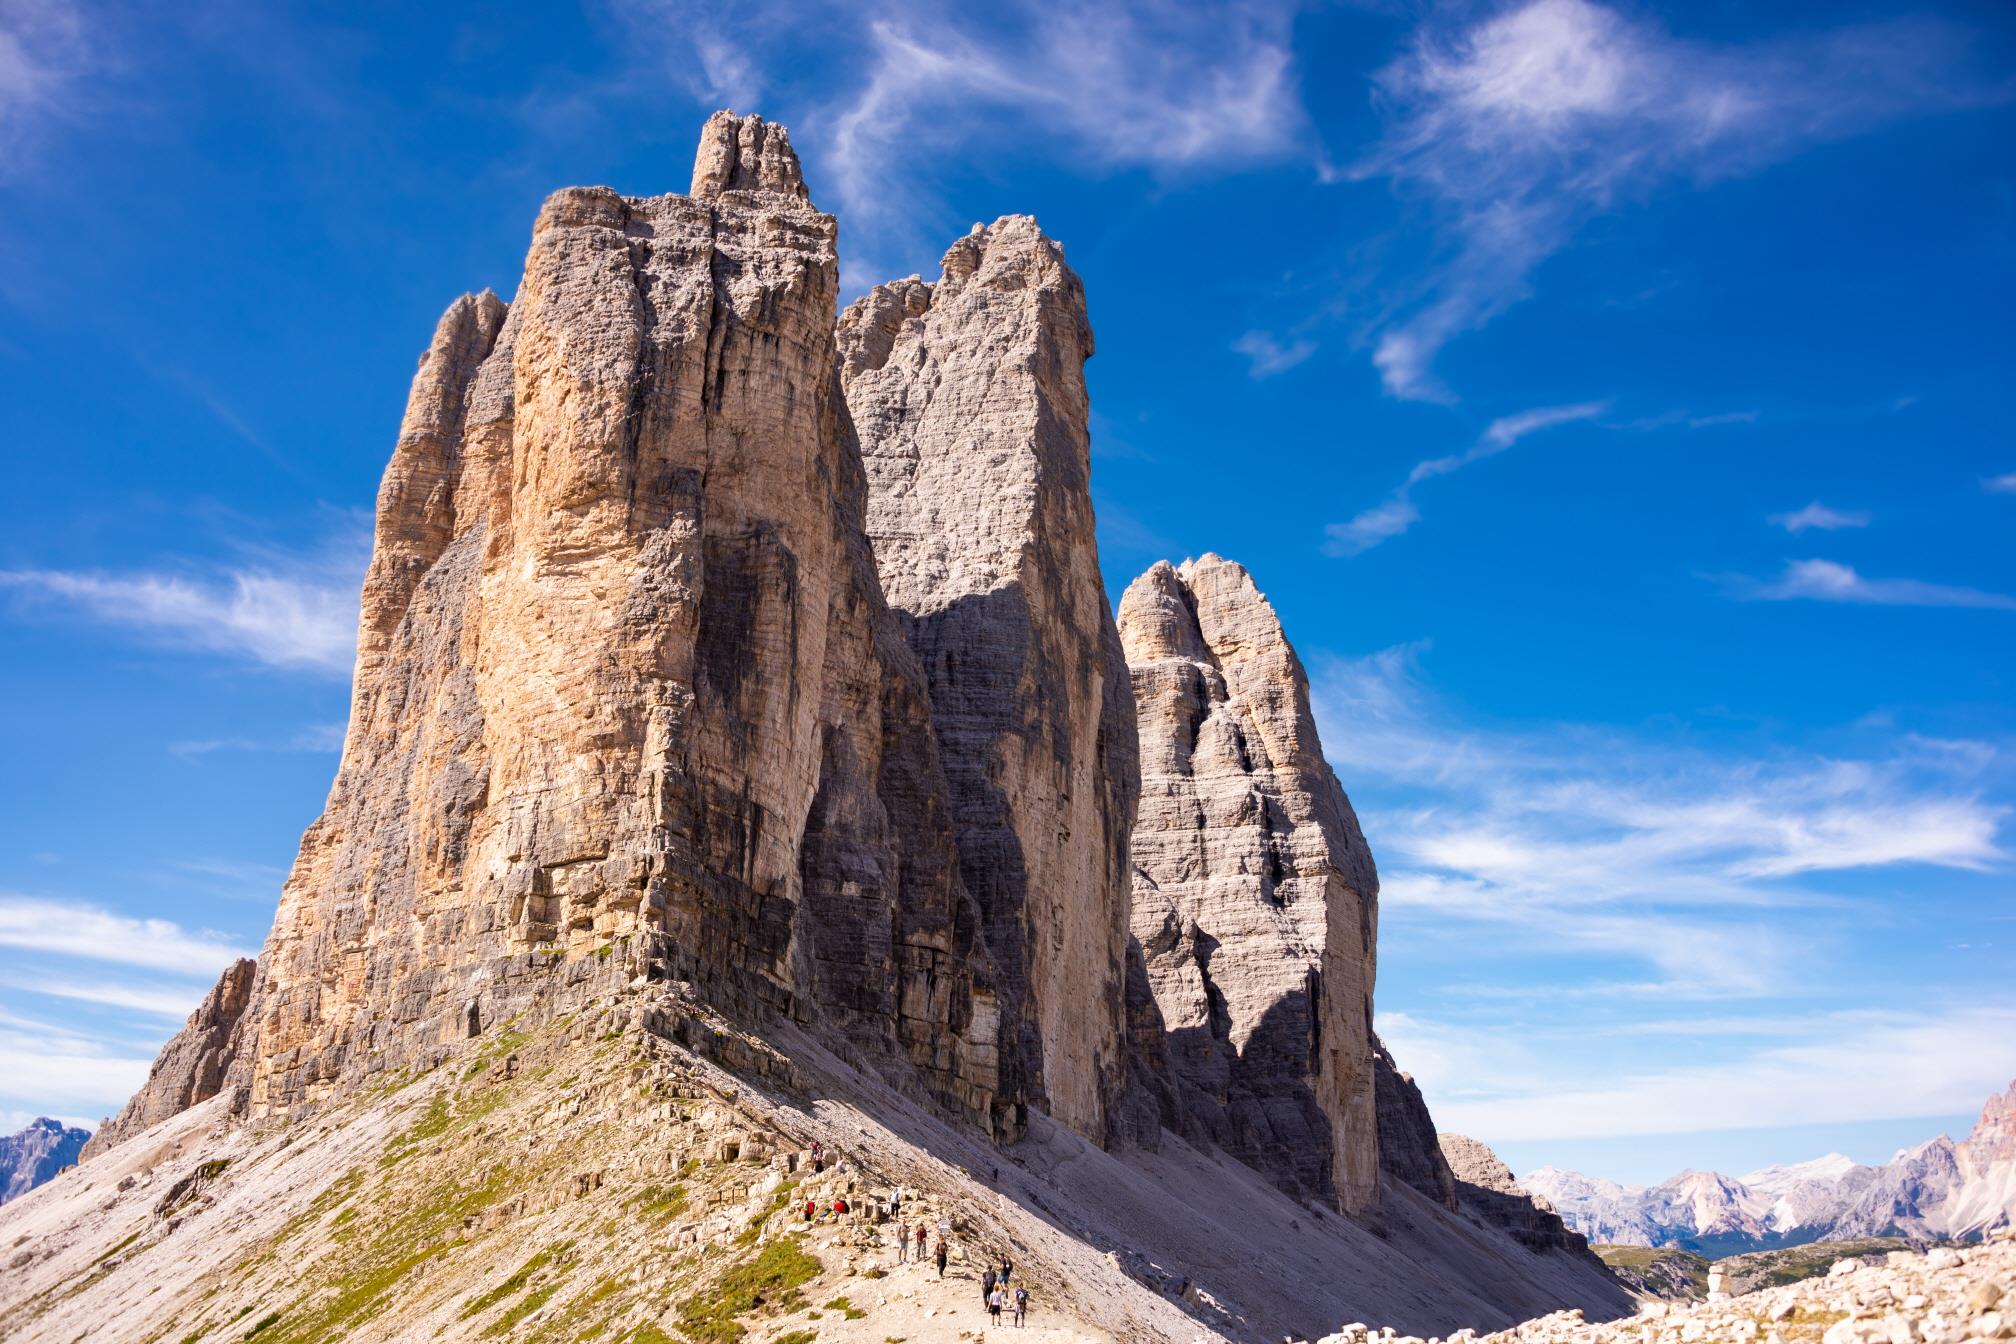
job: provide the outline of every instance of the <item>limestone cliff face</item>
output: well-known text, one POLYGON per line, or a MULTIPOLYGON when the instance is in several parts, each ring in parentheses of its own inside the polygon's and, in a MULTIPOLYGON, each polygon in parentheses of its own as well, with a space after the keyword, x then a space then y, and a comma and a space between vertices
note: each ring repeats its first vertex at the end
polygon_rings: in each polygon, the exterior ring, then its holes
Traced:
POLYGON ((1161 562, 1132 584, 1121 601, 1119 627, 1131 673, 1139 725, 1142 788, 1133 842, 1132 927, 1158 1014, 1178 1122, 1270 1174, 1290 1192, 1328 1197, 1350 1212, 1369 1210, 1378 1200, 1379 1148, 1371 1024, 1377 881, 1373 862, 1348 801, 1320 752, 1305 674, 1271 607, 1242 567, 1209 555, 1177 568, 1161 562))
POLYGON ((762 1019, 791 1014, 880 1058, 905 1059, 928 1089, 999 1133, 1013 1129, 1020 1100, 995 1069, 1000 1016, 976 913, 960 882, 950 806, 917 665, 881 595, 863 530, 866 483, 841 407, 835 369, 836 223, 811 205, 783 128, 723 113, 706 124, 689 194, 633 199, 605 189, 565 189, 544 205, 514 304, 476 295, 450 307, 422 361, 379 501, 377 544, 364 592, 352 717, 340 774, 285 887, 251 1007, 256 1040, 232 1074, 253 1115, 284 1113, 379 1068, 429 1062, 445 1042, 508 1018, 555 966, 634 936, 664 937, 663 971, 725 1010, 762 1019))
POLYGON ((83 1147, 79 1160, 87 1159, 119 1142, 218 1094, 240 1046, 239 1027, 255 981, 255 963, 247 958, 234 962, 156 1059, 146 1082, 116 1117, 106 1120, 83 1147))
POLYGON ((1004 1076, 1077 1131, 1104 1141, 1125 1076, 1127 852, 1136 789, 1135 734, 1127 671, 1097 563, 1090 493, 1084 362, 1093 349, 1081 282, 1033 219, 1010 215, 954 243, 934 284, 913 278, 879 287, 847 309, 839 324, 843 387, 869 480, 867 522, 883 589, 922 665, 957 817, 961 871, 981 910, 1003 997, 1004 1076))

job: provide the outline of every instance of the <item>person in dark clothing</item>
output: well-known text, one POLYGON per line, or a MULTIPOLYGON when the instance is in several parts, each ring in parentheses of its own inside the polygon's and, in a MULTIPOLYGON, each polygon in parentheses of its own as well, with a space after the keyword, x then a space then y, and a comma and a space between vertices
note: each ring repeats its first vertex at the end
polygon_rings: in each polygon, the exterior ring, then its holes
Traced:
POLYGON ((942 1280, 947 1265, 948 1253, 945 1243, 941 1240, 936 1246, 935 1261, 938 1278, 942 1280))
POLYGON ((987 1303, 994 1289, 997 1279, 995 1271, 990 1267, 984 1273, 982 1279, 983 1305, 987 1303))
POLYGON ((1024 1327, 1028 1296, 1028 1289, 1024 1286, 1017 1286, 1013 1291, 1012 1297, 1013 1307, 1013 1318, 1015 1326, 1024 1327))
POLYGON ((918 1263, 922 1263, 926 1255, 927 1228, 921 1223, 917 1227, 915 1233, 915 1258, 918 1263))
POLYGON ((1013 1268, 1012 1261, 1004 1255, 1001 1261, 997 1276, 997 1280, 1005 1290, 1011 1279, 1013 1268))

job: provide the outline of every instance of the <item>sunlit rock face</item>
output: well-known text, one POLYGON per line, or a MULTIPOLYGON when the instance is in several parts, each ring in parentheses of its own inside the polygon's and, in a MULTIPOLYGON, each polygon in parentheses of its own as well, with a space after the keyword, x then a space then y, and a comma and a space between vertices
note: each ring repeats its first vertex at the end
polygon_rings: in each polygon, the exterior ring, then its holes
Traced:
POLYGON ((565 189, 545 202, 513 304, 485 292, 451 304, 422 360, 379 500, 376 547, 364 588, 351 728, 326 811, 305 836, 253 986, 230 1078, 250 1114, 285 1114, 383 1070, 428 1063, 447 1043, 506 1019, 568 964, 640 934, 664 940, 655 971, 752 1020, 797 1017, 1005 1136, 1019 1125, 1021 1097, 1001 1090, 996 1061, 1002 1017, 978 917, 961 883, 951 807, 915 658, 882 598, 864 528, 865 476, 840 403, 835 359, 836 223, 811 205, 785 130, 756 118, 719 114, 706 124, 689 194, 636 199, 604 189, 565 189))

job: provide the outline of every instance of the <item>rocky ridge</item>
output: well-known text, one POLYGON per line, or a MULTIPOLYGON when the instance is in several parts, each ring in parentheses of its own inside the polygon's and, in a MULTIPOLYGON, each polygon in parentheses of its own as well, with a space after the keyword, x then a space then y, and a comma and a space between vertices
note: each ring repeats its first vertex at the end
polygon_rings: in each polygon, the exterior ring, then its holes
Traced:
POLYGON ((2016 1222, 2016 1082, 2007 1090, 1988 1099, 1970 1135, 1957 1143, 1944 1136, 1901 1152, 1885 1165, 1864 1167, 1837 1153, 1803 1163, 1768 1168, 1734 1178, 1710 1172, 1684 1172, 1653 1188, 1630 1186, 1545 1167, 1524 1177, 1522 1183, 1557 1207, 1568 1224, 1595 1242, 1647 1246, 1677 1245, 1713 1256, 1821 1241, 1898 1236, 1923 1241, 1972 1238, 2016 1222))
POLYGON ((1098 1337, 1279 1334, 1360 1302, 1391 1321, 1501 1323, 1567 1301, 1614 1313, 1626 1300, 1582 1245, 1516 1192, 1459 1180, 1416 1091, 1370 1034, 1377 875, 1342 790, 1321 759, 1300 664, 1250 577, 1216 557, 1144 576, 1133 667, 1100 584, 1090 505, 1083 286, 1031 220, 1009 216, 953 245, 939 279, 882 286, 834 323, 836 222, 814 208, 783 128, 722 112, 705 126, 688 194, 633 199, 602 188, 558 191, 541 210, 517 296, 469 295, 449 307, 420 366, 381 492, 346 748, 325 812, 306 835, 257 967, 235 968, 175 1041, 86 1171, 161 1188, 126 1242, 63 1181, 13 1225, 46 1242, 0 1302, 34 1310, 35 1338, 74 1338, 89 1321, 174 1320, 223 1294, 280 1338, 551 1337, 560 1324, 716 1339, 688 1317, 804 1243, 772 1204, 794 1166, 668 1214, 658 1235, 693 1258, 607 1275, 636 1248, 604 1243, 667 1174, 777 1156, 777 1134, 880 1154, 929 1200, 986 1201, 995 1245, 1047 1247, 1060 1301, 1098 1337), (552 1236, 544 1297, 505 1320, 479 1283, 537 1234, 552 1236), (1138 825, 1137 717, 1154 719, 1156 808, 1138 825), (383 1176, 424 1152, 441 1158, 424 1188, 383 1176), (1184 810, 1213 819, 1194 851, 1171 832, 1184 810), (1129 919, 1140 891, 1162 893, 1149 925, 1129 919), (347 1218, 375 1230, 363 1260, 347 1218))
POLYGON ((218 1094, 234 1062, 240 1039, 238 1025, 248 1004, 256 973, 256 962, 242 957, 230 966, 151 1066, 149 1079, 117 1116, 105 1120, 84 1146, 79 1160, 86 1160, 140 1132, 218 1094))
POLYGON ((0 1136, 0 1205, 13 1200, 44 1184, 81 1159, 91 1132, 40 1116, 13 1135, 0 1136))

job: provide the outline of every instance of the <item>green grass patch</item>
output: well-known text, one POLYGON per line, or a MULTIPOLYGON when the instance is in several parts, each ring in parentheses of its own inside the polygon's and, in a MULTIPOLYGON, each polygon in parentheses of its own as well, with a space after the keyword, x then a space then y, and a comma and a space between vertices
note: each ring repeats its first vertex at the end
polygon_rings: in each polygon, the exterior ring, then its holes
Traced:
POLYGON ((793 1202, 792 1196, 797 1186, 796 1181, 784 1181, 776 1190, 770 1203, 762 1212, 754 1216, 743 1232, 736 1236, 736 1245, 750 1245, 756 1240, 766 1222, 793 1202))
POLYGON ((817 1332, 812 1330, 795 1330, 776 1337, 770 1344, 812 1344, 817 1338, 817 1332))
POLYGON ((230 1159, 214 1159, 201 1164, 196 1170, 196 1175, 199 1180, 206 1181, 212 1180, 223 1173, 230 1165, 230 1159))
POLYGON ((249 1340, 263 1333, 280 1322, 282 1313, 272 1312, 264 1316, 243 1334, 242 1338, 249 1340))
POLYGON ((125 1238, 94 1260, 94 1265, 101 1265, 119 1254, 139 1240, 146 1230, 144 1227, 125 1238))
POLYGON ((678 1328, 697 1344, 739 1344, 746 1333, 738 1318, 762 1310, 784 1308, 797 1298, 796 1289, 821 1273, 823 1264, 802 1249, 796 1237, 773 1241, 755 1256, 730 1269, 710 1292, 689 1300, 680 1309, 678 1328))
POLYGON ((687 1207, 688 1195, 684 1184, 654 1185, 646 1188, 626 1201, 626 1208, 642 1219, 655 1223, 666 1222, 678 1216, 687 1207))
POLYGON ((846 1296, 841 1296, 834 1299, 825 1304, 825 1309, 841 1312, 847 1320, 855 1320, 864 1318, 867 1314, 865 1310, 854 1307, 846 1296))
POLYGON ((475 1299, 462 1310, 461 1317, 466 1320, 488 1310, 504 1300, 521 1292, 538 1273, 572 1250, 574 1242, 566 1241, 544 1248, 533 1256, 513 1274, 496 1286, 475 1299))

